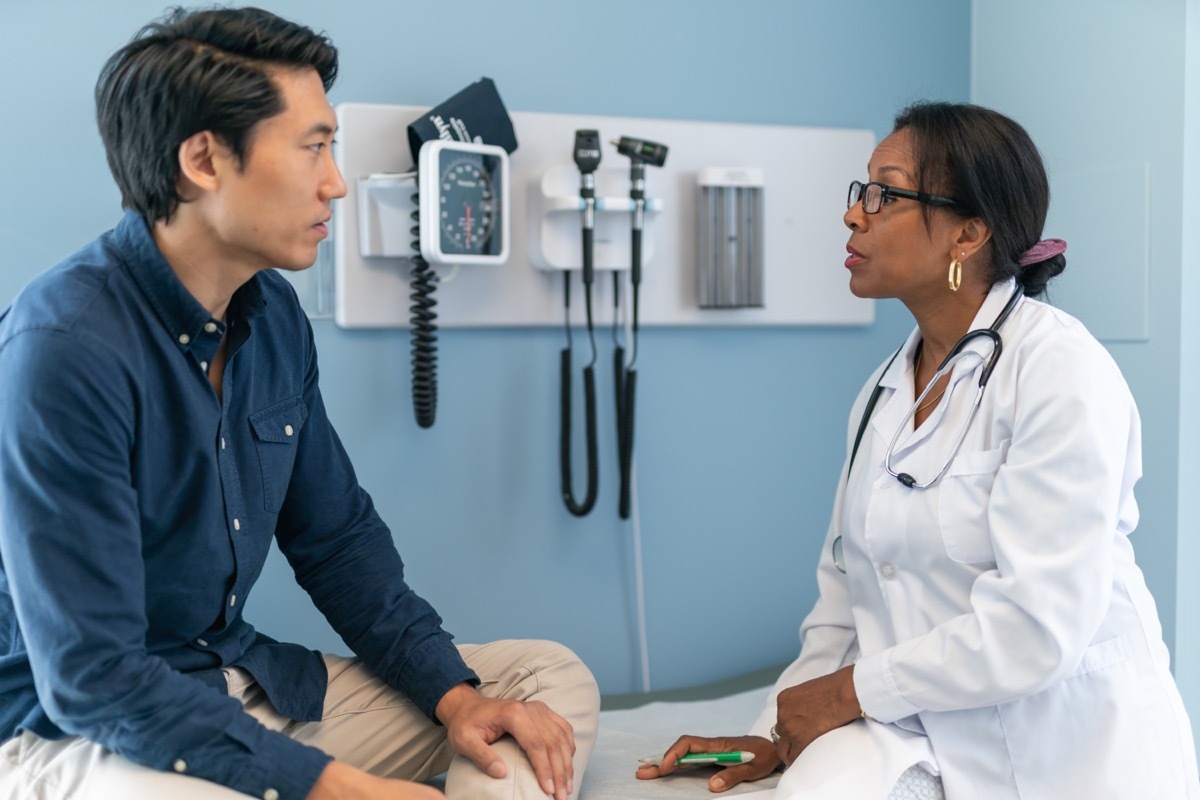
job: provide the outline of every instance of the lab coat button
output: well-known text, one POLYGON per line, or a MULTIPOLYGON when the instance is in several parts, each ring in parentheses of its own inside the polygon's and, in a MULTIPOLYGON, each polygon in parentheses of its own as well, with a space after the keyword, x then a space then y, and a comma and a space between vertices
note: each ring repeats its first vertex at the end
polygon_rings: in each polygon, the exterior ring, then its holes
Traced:
POLYGON ((289 437, 293 435, 294 431, 293 427, 289 424, 290 425, 285 425, 284 430, 285 435, 289 437))
POLYGON ((236 595, 231 595, 229 603, 230 607, 232 607, 236 605, 236 601, 237 601, 236 595))
POLYGON ((178 773, 185 773, 187 768, 186 762, 182 759, 176 759, 173 765, 174 770, 178 773))
POLYGON ((202 369, 202 371, 207 371, 208 367, 208 362, 204 361, 202 361, 200 365, 202 369))
POLYGON ((178 336, 178 340, 180 344, 187 345, 190 341, 190 336, 185 333, 178 336))
POLYGON ((892 579, 896 573, 896 567, 892 564, 886 562, 880 565, 879 571, 882 576, 887 579, 892 579))
POLYGON ((196 644, 201 647, 206 647, 208 646, 208 642, 206 640, 202 639, 197 639, 196 644))
POLYGON ((213 322, 210 321, 204 325, 204 330, 209 333, 213 333, 217 331, 217 325, 213 322))
POLYGON ((278 791, 273 788, 269 788, 265 790, 263 796, 263 800, 278 800, 279 796, 278 791))
POLYGON ((221 437, 220 444, 222 450, 226 449, 226 443, 224 437, 221 437))
POLYGON ((240 531, 240 521, 237 517, 233 521, 233 526, 235 530, 236 531, 240 531))

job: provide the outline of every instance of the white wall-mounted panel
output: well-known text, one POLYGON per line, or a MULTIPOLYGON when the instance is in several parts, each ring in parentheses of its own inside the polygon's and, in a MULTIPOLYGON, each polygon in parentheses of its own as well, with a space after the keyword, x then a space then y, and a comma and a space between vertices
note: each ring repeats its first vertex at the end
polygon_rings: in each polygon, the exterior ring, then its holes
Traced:
MULTIPOLYGON (((596 128, 607 143, 623 135, 660 142, 671 148, 664 168, 647 167, 647 196, 661 201, 661 211, 646 216, 655 249, 645 263, 641 297, 642 325, 867 325, 875 319, 873 302, 851 296, 844 266, 847 232, 841 221, 848 181, 863 175, 874 144, 872 131, 516 112, 511 115, 520 145, 510 160, 512 182, 510 217, 514 248, 504 267, 464 267, 437 291, 438 326, 456 327, 562 325, 562 275, 534 268, 532 261, 542 231, 531 198, 545 173, 554 167, 570 166, 575 129, 596 128), (743 167, 764 171, 764 287, 765 307, 753 309, 700 310, 695 272, 697 174, 706 167, 743 167)), ((359 255, 356 180, 369 174, 411 170, 406 126, 427 109, 423 107, 344 103, 337 107, 339 123, 337 158, 351 192, 334 206, 335 319, 343 327, 408 327, 408 260, 396 258, 365 258, 359 255)), ((612 309, 611 280, 599 275, 594 299, 599 321, 612 309)), ((628 169, 628 161, 606 144, 601 168, 628 169)), ((582 289, 574 279, 573 313, 581 319, 582 289)))

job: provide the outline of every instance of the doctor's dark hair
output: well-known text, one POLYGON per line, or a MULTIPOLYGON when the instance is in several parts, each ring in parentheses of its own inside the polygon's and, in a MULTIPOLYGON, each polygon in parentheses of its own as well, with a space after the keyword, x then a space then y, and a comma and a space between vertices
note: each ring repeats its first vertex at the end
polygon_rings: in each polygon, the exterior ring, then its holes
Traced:
MULTIPOLYGON (((1024 127, 998 112, 975 105, 925 101, 908 107, 896 116, 893 131, 911 130, 918 190, 954 198, 960 205, 937 208, 963 218, 980 217, 991 230, 989 276, 992 285, 1015 277, 1023 284, 1026 296, 1043 295, 1047 282, 1066 268, 1066 258, 1060 254, 1023 267, 1018 264, 1021 255, 1041 239, 1049 203, 1049 185, 1041 156, 1024 127)), ((923 204, 927 225, 934 209, 923 204)))
POLYGON ((337 77, 338 52, 327 36, 258 8, 171 9, 160 19, 145 26, 104 64, 95 89, 98 123, 110 168, 121 192, 123 207, 140 213, 148 224, 170 219, 183 199, 178 192, 180 144, 190 137, 207 129, 231 150, 242 168, 258 122, 284 111, 284 102, 271 70, 314 68, 328 92, 337 77))

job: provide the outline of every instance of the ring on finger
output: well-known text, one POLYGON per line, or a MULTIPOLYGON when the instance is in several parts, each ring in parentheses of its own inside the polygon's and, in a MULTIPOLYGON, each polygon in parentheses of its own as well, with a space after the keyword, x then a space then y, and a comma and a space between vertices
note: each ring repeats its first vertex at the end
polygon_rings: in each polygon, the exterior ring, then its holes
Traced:
POLYGON ((772 725, 770 729, 769 735, 773 743, 778 744, 780 740, 780 736, 776 730, 776 726, 772 725))

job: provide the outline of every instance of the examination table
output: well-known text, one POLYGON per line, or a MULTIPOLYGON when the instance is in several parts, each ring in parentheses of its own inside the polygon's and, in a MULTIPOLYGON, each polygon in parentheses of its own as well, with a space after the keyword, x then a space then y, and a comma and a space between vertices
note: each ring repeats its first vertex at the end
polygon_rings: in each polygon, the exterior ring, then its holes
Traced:
POLYGON ((732 736, 745 734, 758 717, 771 686, 786 665, 778 665, 733 679, 699 687, 606 697, 602 699, 598 739, 582 784, 580 800, 678 800, 736 796, 772 789, 778 781, 778 773, 755 783, 741 785, 718 795, 711 794, 706 784, 718 767, 693 767, 655 781, 639 781, 633 776, 641 757, 659 755, 681 735, 732 736))

